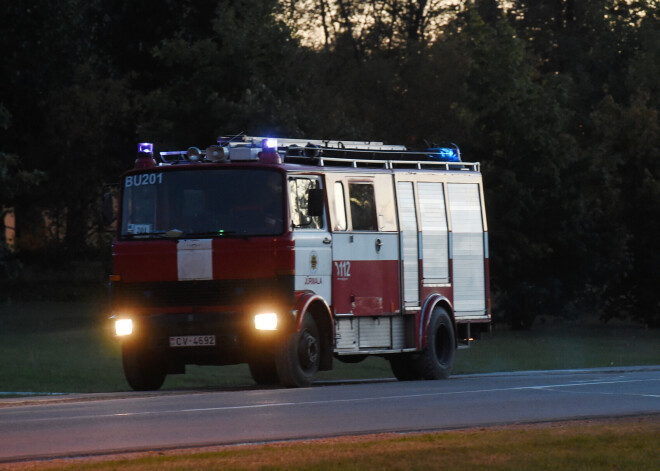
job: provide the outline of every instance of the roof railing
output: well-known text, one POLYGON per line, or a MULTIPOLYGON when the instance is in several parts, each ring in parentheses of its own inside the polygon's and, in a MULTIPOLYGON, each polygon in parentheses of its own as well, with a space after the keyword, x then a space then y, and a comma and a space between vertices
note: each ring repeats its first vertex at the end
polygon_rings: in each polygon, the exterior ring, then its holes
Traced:
POLYGON ((480 163, 476 162, 450 162, 426 160, 398 160, 376 159, 359 159, 343 157, 307 157, 295 156, 285 158, 285 162, 307 164, 305 165, 328 166, 340 166, 356 168, 368 168, 403 169, 408 168, 422 170, 422 169, 451 170, 458 170, 480 172, 480 163))
POLYGON ((274 139, 241 135, 218 138, 219 145, 210 147, 204 151, 191 146, 187 151, 161 152, 161 159, 166 165, 194 161, 214 161, 212 162, 258 160, 262 149, 269 148, 277 152, 284 162, 321 166, 346 166, 354 168, 417 169, 431 169, 473 171, 480 172, 480 164, 473 162, 461 162, 460 151, 454 143, 449 147, 434 147, 422 150, 411 150, 402 145, 390 145, 374 141, 351 141, 296 139, 282 138, 274 139))

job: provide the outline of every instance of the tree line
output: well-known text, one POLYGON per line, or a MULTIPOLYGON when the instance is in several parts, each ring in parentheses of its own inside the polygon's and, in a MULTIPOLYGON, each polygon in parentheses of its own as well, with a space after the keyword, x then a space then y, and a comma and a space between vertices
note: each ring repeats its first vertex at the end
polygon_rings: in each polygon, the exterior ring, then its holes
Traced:
POLYGON ((547 314, 571 318, 595 312, 603 319, 628 318, 654 326, 660 325, 660 252, 654 244, 660 229, 660 6, 656 0, 542 0, 538 1, 342 0, 14 0, 0 9, 0 190, 0 209, 14 208, 19 246, 14 254, 7 253, 0 225, 0 254, 5 278, 12 273, 6 267, 43 250, 65 254, 66 259, 85 258, 107 244, 99 220, 99 201, 105 186, 133 165, 137 141, 154 141, 157 151, 210 145, 218 135, 246 131, 254 135, 382 141, 419 147, 445 141, 458 143, 466 160, 482 162, 488 214, 494 315, 517 328, 529 327, 537 315, 547 314), (50 222, 49 231, 43 229, 44 214, 50 222))

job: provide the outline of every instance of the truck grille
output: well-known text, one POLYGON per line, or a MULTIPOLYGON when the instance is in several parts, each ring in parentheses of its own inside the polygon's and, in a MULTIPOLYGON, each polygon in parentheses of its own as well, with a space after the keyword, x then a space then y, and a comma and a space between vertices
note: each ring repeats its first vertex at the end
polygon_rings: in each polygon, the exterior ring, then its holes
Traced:
POLYGON ((118 283, 114 285, 114 306, 164 307, 179 306, 209 306, 220 305, 225 306, 252 303, 259 300, 291 304, 293 300, 293 277, 282 277, 277 279, 189 281, 136 283, 118 283))

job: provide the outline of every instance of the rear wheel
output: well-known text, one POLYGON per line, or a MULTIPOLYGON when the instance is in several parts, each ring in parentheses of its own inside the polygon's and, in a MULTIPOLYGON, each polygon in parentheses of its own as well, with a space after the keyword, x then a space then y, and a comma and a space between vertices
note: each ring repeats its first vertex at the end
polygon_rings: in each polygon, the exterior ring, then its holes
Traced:
POLYGON ((424 351, 421 352, 419 359, 419 368, 422 378, 427 379, 446 379, 450 374, 454 358, 455 350, 455 335, 452 321, 447 312, 444 308, 437 307, 433 312, 428 328, 427 339, 427 345, 424 351))
POLYGON ((165 366, 158 356, 143 348, 127 343, 122 344, 122 361, 125 376, 132 390, 141 391, 158 390, 163 384, 166 377, 166 371, 165 366))
POLYGON ((421 379, 421 375, 417 358, 410 354, 404 353, 400 354, 392 355, 388 358, 394 376, 400 381, 412 381, 421 379))
POLYGON ((304 318, 301 329, 288 337, 276 355, 276 362, 277 374, 281 383, 288 387, 307 387, 312 385, 319 369, 321 353, 321 346, 318 328, 312 316, 308 314, 304 318))

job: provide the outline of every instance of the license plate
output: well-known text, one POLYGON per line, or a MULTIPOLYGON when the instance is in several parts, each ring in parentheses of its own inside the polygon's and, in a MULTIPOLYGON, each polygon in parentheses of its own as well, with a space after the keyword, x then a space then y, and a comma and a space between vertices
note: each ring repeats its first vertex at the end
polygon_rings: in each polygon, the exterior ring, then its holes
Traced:
POLYGON ((192 336, 171 336, 169 339, 169 343, 170 347, 189 347, 212 346, 216 346, 216 339, 215 335, 194 335, 192 336))

